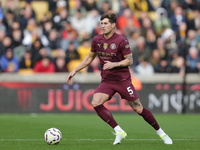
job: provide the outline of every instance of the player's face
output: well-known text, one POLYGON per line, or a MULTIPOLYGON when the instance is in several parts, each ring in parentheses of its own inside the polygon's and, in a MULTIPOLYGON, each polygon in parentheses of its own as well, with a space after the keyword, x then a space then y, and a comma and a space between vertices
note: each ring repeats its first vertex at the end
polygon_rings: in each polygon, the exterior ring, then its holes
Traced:
POLYGON ((111 33, 111 30, 112 32, 115 26, 115 25, 113 22, 112 24, 110 23, 108 18, 106 18, 101 21, 101 25, 103 32, 104 35, 109 35, 107 34, 111 33))

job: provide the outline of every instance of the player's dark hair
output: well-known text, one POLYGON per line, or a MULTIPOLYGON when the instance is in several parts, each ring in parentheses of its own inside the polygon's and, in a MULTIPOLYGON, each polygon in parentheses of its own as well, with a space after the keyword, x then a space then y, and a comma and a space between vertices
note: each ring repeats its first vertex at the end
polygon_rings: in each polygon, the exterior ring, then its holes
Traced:
POLYGON ((114 13, 105 13, 101 16, 100 20, 101 18, 101 21, 106 18, 108 18, 110 23, 116 23, 117 21, 117 15, 114 13))

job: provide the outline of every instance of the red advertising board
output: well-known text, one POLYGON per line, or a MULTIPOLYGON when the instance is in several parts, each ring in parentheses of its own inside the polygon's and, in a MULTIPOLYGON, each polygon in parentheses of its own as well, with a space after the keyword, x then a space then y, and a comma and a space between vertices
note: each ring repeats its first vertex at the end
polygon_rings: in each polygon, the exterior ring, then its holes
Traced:
MULTIPOLYGON (((58 113, 69 112, 76 113, 83 112, 87 113, 90 112, 94 112, 94 110, 90 104, 95 90, 98 84, 75 84, 71 86, 64 84, 42 83, 34 83, 12 82, 0 82, 0 113, 41 113, 45 112, 52 113, 58 113)), ((138 92, 140 99, 144 107, 151 110, 154 113, 181 113, 182 109, 182 101, 184 98, 184 103, 186 106, 186 113, 196 113, 200 112, 200 85, 189 85, 185 86, 187 93, 184 97, 182 93, 182 88, 181 84, 143 84, 143 89, 138 92)), ((115 112, 132 112, 131 108, 125 100, 120 98, 120 95, 116 93, 111 100, 105 103, 105 105, 110 111, 115 112)))

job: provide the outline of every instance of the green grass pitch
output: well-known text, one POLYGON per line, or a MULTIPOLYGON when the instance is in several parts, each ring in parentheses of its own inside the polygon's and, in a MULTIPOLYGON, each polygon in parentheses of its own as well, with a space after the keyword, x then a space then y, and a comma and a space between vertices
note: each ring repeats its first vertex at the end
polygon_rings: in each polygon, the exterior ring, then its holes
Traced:
POLYGON ((63 114, 0 114, 0 150, 200 150, 200 114, 188 114, 184 115, 172 114, 154 114, 155 117, 160 125, 164 130, 173 140, 173 145, 165 145, 161 139, 156 134, 153 128, 146 123, 140 115, 132 114, 122 114, 114 113, 113 115, 121 127, 126 131, 128 135, 127 139, 123 140, 121 144, 112 146, 115 136, 110 132, 114 130, 101 120, 95 113, 89 114, 72 114, 67 113, 63 114), (52 127, 56 127, 62 132, 63 140, 57 145, 47 145, 44 139, 44 134, 47 129, 52 127))

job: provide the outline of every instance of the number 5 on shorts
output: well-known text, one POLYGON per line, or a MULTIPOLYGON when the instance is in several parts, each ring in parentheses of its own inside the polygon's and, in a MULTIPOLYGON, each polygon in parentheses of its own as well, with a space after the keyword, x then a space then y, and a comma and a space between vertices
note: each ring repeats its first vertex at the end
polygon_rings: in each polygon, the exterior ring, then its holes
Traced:
POLYGON ((133 93, 133 91, 130 86, 126 88, 128 89, 127 90, 130 95, 134 94, 133 93))

